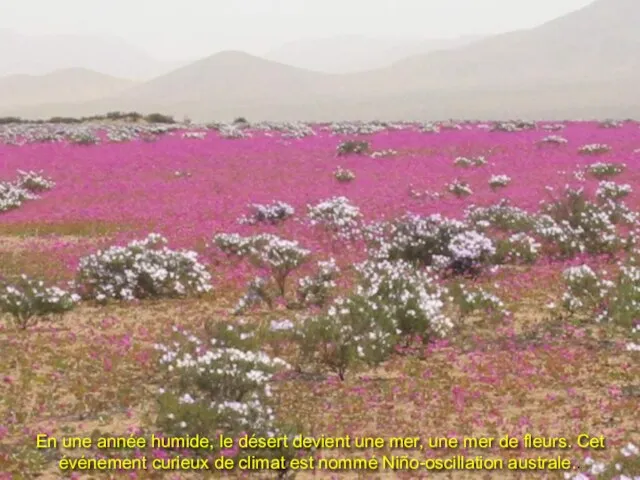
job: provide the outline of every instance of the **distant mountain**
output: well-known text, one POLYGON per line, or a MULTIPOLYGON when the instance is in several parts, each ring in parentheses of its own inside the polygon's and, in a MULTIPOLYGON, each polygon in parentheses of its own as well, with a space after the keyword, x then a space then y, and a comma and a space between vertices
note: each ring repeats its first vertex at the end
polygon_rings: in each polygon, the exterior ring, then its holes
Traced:
POLYGON ((404 89, 421 90, 428 88, 476 88, 529 87, 590 81, 597 82, 613 79, 630 79, 640 75, 640 0, 597 0, 583 8, 534 28, 493 36, 454 50, 434 52, 405 59, 386 69, 357 76, 351 79, 352 83, 362 85, 371 92, 385 92, 393 85, 404 85, 404 89))
POLYGON ((122 92, 133 86, 135 82, 106 75, 83 69, 76 68, 72 69, 59 70, 49 74, 40 76, 24 75, 12 75, 0 78, 0 107, 6 108, 38 105, 56 102, 80 102, 98 99, 107 96, 111 96, 122 92))
MULTIPOLYGON (((29 104, 25 103, 30 88, 24 87, 25 95, 20 95, 22 104, 17 102, 9 103, 0 96, 0 115, 14 115, 27 117, 72 116, 83 116, 110 111, 164 112, 179 115, 195 115, 202 119, 206 114, 210 119, 224 111, 251 109, 257 105, 261 108, 277 108, 283 104, 305 104, 312 98, 317 99, 322 91, 335 89, 335 76, 308 71, 270 61, 240 51, 225 51, 213 55, 144 83, 116 83, 110 93, 81 98, 68 89, 64 95, 52 96, 36 94, 32 95, 29 104)), ((51 78, 38 77, 39 86, 49 85, 48 91, 57 90, 49 84, 54 83, 59 86, 61 82, 53 82, 51 78)), ((5 83, 12 79, 17 86, 21 80, 16 76, 6 78, 5 83)), ((0 82, 0 92, 4 88, 0 82)))
POLYGON ((116 37, 88 35, 23 35, 3 28, 0 32, 0 76, 20 74, 43 75, 56 70, 72 68, 82 68, 122 78, 145 80, 164 74, 180 66, 180 62, 165 62, 157 60, 141 50, 116 37))
POLYGON ((330 89, 333 84, 331 75, 317 73, 270 61, 239 51, 225 51, 210 56, 165 75, 139 85, 129 90, 119 97, 122 100, 135 102, 140 105, 159 104, 168 105, 187 102, 198 102, 215 109, 217 106, 261 103, 276 104, 280 102, 291 100, 298 102, 320 93, 324 89, 330 89))
MULTIPOLYGON (((385 68, 350 74, 328 74, 302 69, 235 51, 216 54, 101 100, 72 105, 61 103, 46 105, 46 112, 72 112, 85 115, 113 110, 149 112, 156 111, 189 116, 196 120, 231 119, 241 115, 253 120, 265 119, 278 120, 382 119, 497 118, 513 117, 538 118, 640 117, 640 29, 636 27, 640 14, 640 0, 597 0, 586 7, 535 28, 498 35, 456 48, 410 57, 385 68)), ((45 111, 41 107, 28 110, 33 113, 45 111)))
POLYGON ((345 35, 336 37, 300 40, 287 43, 266 53, 263 58, 304 69, 327 73, 351 73, 387 67, 404 58, 437 50, 444 50, 459 47, 479 40, 482 36, 467 36, 451 39, 410 39, 375 37, 368 37, 356 35, 345 35))

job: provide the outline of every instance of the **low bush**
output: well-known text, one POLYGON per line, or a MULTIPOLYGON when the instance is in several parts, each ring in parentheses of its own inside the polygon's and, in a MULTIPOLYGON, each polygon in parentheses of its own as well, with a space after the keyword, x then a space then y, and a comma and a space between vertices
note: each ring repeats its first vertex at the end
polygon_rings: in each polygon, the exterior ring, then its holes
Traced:
POLYGON ((171 116, 158 113, 152 113, 144 117, 144 120, 149 123, 172 124, 176 123, 175 119, 171 116))
POLYGON ((166 248, 167 240, 159 234, 152 233, 144 240, 134 240, 124 247, 115 246, 80 259, 76 280, 76 284, 82 297, 102 302, 112 299, 119 300, 128 300, 165 297, 169 298, 208 292, 212 288, 209 282, 211 278, 204 265, 198 262, 196 252, 184 250, 177 251, 166 248))
POLYGON ((239 223, 253 225, 263 223, 274 225, 282 222, 294 215, 295 209, 290 205, 281 201, 275 201, 270 204, 252 204, 250 207, 254 210, 251 215, 242 217, 239 219, 239 223))
MULTIPOLYGON (((157 425, 163 435, 176 437, 195 436, 204 432, 222 432, 233 439, 235 445, 242 436, 248 433, 264 438, 282 435, 290 436, 296 433, 292 427, 285 426, 275 417, 271 381, 275 373, 290 368, 284 360, 269 357, 265 352, 227 346, 225 341, 219 341, 215 338, 201 339, 187 332, 176 329, 174 341, 155 345, 161 353, 160 363, 165 373, 164 386, 159 390, 157 425)), ((236 450, 232 449, 223 452, 219 445, 213 444, 209 449, 192 452, 196 455, 222 454, 239 459, 249 455, 256 455, 262 458, 279 458, 283 455, 288 461, 299 453, 292 448, 236 450)))
POLYGON ((352 154, 361 155, 367 153, 370 149, 369 143, 365 141, 355 141, 351 140, 342 143, 338 145, 337 150, 337 156, 343 156, 352 154))
POLYGON ((46 286, 43 281, 31 279, 23 275, 15 282, 0 281, 0 311, 10 315, 14 323, 18 328, 23 329, 36 324, 39 319, 60 315, 74 308, 80 299, 78 295, 54 286, 46 286))

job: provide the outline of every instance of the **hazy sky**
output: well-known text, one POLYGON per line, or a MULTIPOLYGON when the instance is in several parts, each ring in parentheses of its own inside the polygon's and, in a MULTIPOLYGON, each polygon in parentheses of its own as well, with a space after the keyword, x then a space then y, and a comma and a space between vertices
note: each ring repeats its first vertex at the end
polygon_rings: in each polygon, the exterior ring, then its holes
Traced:
POLYGON ((592 0, 427 0, 168 0, 0 0, 0 27, 27 34, 68 33, 114 35, 138 46, 160 59, 179 59, 205 56, 219 50, 236 49, 260 54, 282 43, 297 39, 352 34, 407 37, 440 38, 472 34, 496 33, 534 26, 589 4, 592 0))

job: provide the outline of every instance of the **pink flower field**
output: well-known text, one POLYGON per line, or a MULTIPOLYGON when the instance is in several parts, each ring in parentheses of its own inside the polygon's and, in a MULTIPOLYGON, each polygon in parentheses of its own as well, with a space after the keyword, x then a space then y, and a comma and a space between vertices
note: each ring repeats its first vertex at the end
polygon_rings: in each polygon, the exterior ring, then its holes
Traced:
MULTIPOLYGON (((533 209, 545 195, 545 186, 561 187, 572 180, 572 172, 597 160, 625 162, 630 166, 624 181, 634 184, 640 179, 640 153, 634 151, 640 148, 638 125, 631 122, 618 129, 601 129, 594 123, 570 123, 562 133, 569 143, 559 146, 537 144, 547 133, 539 130, 514 133, 488 132, 473 125, 462 130, 427 134, 412 128, 347 138, 366 138, 375 150, 394 149, 399 155, 390 158, 336 157, 336 148, 345 135, 334 136, 326 132, 302 139, 288 139, 276 134, 255 133, 252 139, 231 141, 210 133, 205 140, 187 140, 178 135, 165 137, 153 143, 133 142, 108 144, 95 148, 83 148, 63 143, 18 147, 7 145, 0 147, 0 176, 11 179, 17 170, 43 170, 56 181, 57 187, 41 202, 34 202, 2 216, 3 224, 45 223, 58 224, 83 222, 122 225, 133 235, 144 234, 152 229, 164 234, 177 245, 193 246, 214 232, 237 230, 236 218, 246 213, 248 203, 265 203, 281 199, 302 212, 306 205, 337 195, 344 195, 361 208, 367 218, 382 218, 407 211, 458 216, 470 202, 485 206, 506 197, 522 208, 533 209), (464 177, 474 191, 472 198, 461 200, 446 196, 440 202, 411 198, 409 190, 443 192, 454 177, 464 177), (462 172, 453 163, 457 156, 485 155, 489 162, 485 168, 462 172), (492 174, 505 174, 513 178, 513 185, 504 191, 492 192, 486 183, 492 174), (611 152, 597 157, 577 155, 580 145, 606 143, 612 147, 611 152), (358 180, 346 185, 337 183, 332 174, 338 165, 353 170, 358 180), (191 172, 191 178, 175 178, 175 172, 191 172)), ((313 242, 313 233, 302 233, 289 224, 282 234, 313 242)))
MULTIPOLYGON (((609 479, 640 478, 640 268, 637 263, 640 197, 640 123, 627 121, 608 129, 600 122, 563 122, 560 128, 544 121, 515 131, 497 131, 477 122, 429 132, 420 124, 384 125, 374 132, 334 133, 335 125, 309 125, 315 135, 287 135, 301 127, 266 128, 249 124, 243 136, 231 139, 223 130, 183 125, 148 142, 135 134, 126 142, 109 141, 112 127, 93 126, 96 144, 78 144, 67 137, 55 142, 30 142, 34 129, 0 131, 0 221, 0 480, 64 478, 322 478, 542 478, 609 479), (191 471, 148 469, 109 471, 61 470, 61 459, 79 457, 154 458, 203 456, 198 452, 148 448, 114 451, 35 448, 37 435, 85 437, 200 434, 213 438, 223 431, 237 439, 244 433, 281 435, 289 428, 308 436, 420 437, 420 449, 356 449, 282 453, 320 458, 367 458, 404 454, 418 461, 456 456, 504 459, 505 469, 430 471, 427 467, 371 470, 191 471), (261 351, 288 364, 282 371, 278 363, 263 365, 274 427, 264 427, 261 410, 244 423, 204 403, 226 400, 258 409, 242 396, 227 400, 229 377, 213 375, 187 386, 179 382, 172 361, 189 351, 197 358, 220 351, 195 343, 192 336, 246 353, 247 358, 222 357, 228 366, 252 358, 248 352, 261 351), (546 439, 541 448, 431 448, 434 437, 523 437, 526 433, 546 439), (348 228, 312 222, 313 205, 341 196, 360 211, 348 228), (146 238, 151 233, 161 234, 172 252, 196 251, 198 265, 184 257, 162 260, 145 250, 101 255, 110 248, 146 238), (469 212, 498 205, 517 207, 527 218, 527 227, 513 227, 469 212), (3 211, 3 192, 30 190, 26 181, 12 183, 21 170, 53 182, 3 211), (284 201, 294 212, 274 222, 240 221, 253 213, 252 204, 267 205, 284 201), (569 468, 526 467, 506 468, 508 459, 568 458, 569 468), (442 223, 411 224, 404 214, 426 219, 435 214, 458 223, 450 237, 442 223), (21 274, 62 290, 36 294, 36 287, 19 286, 21 274), (234 232, 246 239, 233 254, 219 239, 234 232), (367 141, 367 151, 339 154, 341 144, 367 141), (582 445, 579 435, 607 439, 603 448, 582 445), (333 258, 338 269, 323 276, 323 263, 333 258), (353 174, 340 182, 336 175, 339 166, 353 174), (450 189, 455 181, 469 190, 457 194, 450 189), (345 326, 341 334, 326 333, 336 325, 345 326), (258 275, 264 284, 247 286, 258 275), (568 446, 549 445, 562 437, 568 446)), ((229 453, 213 447, 206 458, 243 456, 236 447, 229 453)))

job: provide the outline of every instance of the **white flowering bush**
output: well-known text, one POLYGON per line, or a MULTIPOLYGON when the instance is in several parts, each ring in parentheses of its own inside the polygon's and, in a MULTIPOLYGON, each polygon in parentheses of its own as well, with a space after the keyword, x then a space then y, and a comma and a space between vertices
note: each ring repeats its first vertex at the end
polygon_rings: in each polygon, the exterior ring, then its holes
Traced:
POLYGON ((624 247, 625 251, 632 254, 637 251, 640 251, 640 227, 636 224, 635 228, 630 229, 629 233, 625 240, 625 245, 624 247))
POLYGON ((447 287, 446 292, 449 302, 449 308, 456 311, 458 321, 460 321, 469 315, 475 312, 480 311, 495 315, 497 317, 503 317, 509 313, 506 308, 502 300, 494 294, 482 288, 478 287, 470 288, 460 282, 456 282, 447 287))
POLYGON ((508 231, 524 232, 532 230, 535 221, 535 217, 526 211, 517 207, 509 205, 509 202, 505 199, 494 205, 487 207, 469 206, 465 212, 465 219, 475 227, 473 228, 482 229, 492 228, 502 231, 508 231))
POLYGON ((250 206, 253 210, 252 215, 242 217, 237 221, 242 224, 254 225, 260 223, 264 223, 273 225, 281 223, 295 214, 295 210, 291 205, 281 201, 275 201, 270 204, 253 204, 250 206))
MULTIPOLYGON (((311 253, 310 251, 301 247, 298 242, 286 240, 272 234, 265 233, 247 237, 243 237, 237 234, 223 234, 214 235, 214 242, 221 250, 229 255, 233 255, 248 259, 253 265, 270 273, 270 278, 274 281, 280 296, 284 297, 286 281, 291 272, 307 261, 311 253)), ((249 290, 255 290, 251 285, 249 290)))
POLYGON ((454 161, 454 165, 459 167, 466 168, 473 167, 471 166, 477 167, 485 165, 487 162, 485 156, 469 157, 464 157, 460 156, 462 157, 457 157, 454 161))
POLYGON ((566 125, 562 124, 547 124, 542 126, 542 129, 548 131, 560 131, 564 129, 566 125))
POLYGON ((601 162, 597 162, 592 164, 587 167, 587 172, 593 176, 599 179, 609 178, 620 174, 626 169, 626 165, 622 163, 601 162))
POLYGON ((333 175, 339 182, 346 183, 353 181, 356 177, 354 172, 350 170, 338 166, 333 175))
POLYGON ((332 198, 324 200, 313 206, 308 205, 308 216, 311 225, 315 225, 322 226, 335 233, 342 238, 348 239, 357 235, 360 224, 360 220, 362 216, 359 208, 351 203, 346 197, 332 197, 332 198))
POLYGON ((552 188, 546 188, 552 197, 552 201, 540 201, 541 213, 550 215, 555 221, 567 221, 575 226, 579 224, 583 213, 588 209, 591 204, 583 187, 575 188, 565 185, 564 190, 559 197, 553 197, 552 188))
POLYGON ((632 187, 628 184, 619 184, 615 182, 609 181, 601 181, 598 186, 596 193, 596 197, 601 201, 613 200, 614 201, 627 197, 632 191, 632 187))
POLYGON ((629 333, 629 341, 626 345, 626 349, 630 351, 640 351, 640 285, 640 268, 636 258, 631 257, 628 261, 620 265, 618 273, 614 280, 608 280, 603 272, 597 273, 586 265, 569 268, 563 272, 566 288, 562 298, 562 305, 570 316, 580 316, 590 320, 595 317, 595 322, 610 322, 627 329, 629 333))
POLYGON ((420 131, 424 133, 433 133, 435 134, 440 133, 440 128, 438 125, 431 123, 427 123, 423 125, 422 124, 420 131))
POLYGON ((610 221, 615 225, 620 225, 624 227, 624 231, 619 231, 619 236, 623 237, 627 235, 627 241, 630 233, 627 227, 637 227, 639 224, 640 212, 632 209, 623 201, 620 199, 627 197, 623 190, 622 196, 616 199, 606 198, 598 198, 597 207, 608 215, 610 221))
POLYGON ((275 129, 278 129, 283 132, 282 135, 285 138, 291 138, 300 139, 317 135, 316 131, 312 127, 312 126, 304 123, 298 122, 285 122, 285 123, 275 126, 275 129))
POLYGON ((436 214, 425 217, 413 214, 406 214, 389 222, 369 224, 365 230, 365 236, 369 245, 369 253, 371 257, 382 260, 403 260, 411 263, 425 266, 432 265, 434 255, 451 256, 448 247, 452 238, 466 229, 466 225, 459 221, 446 218, 436 214))
POLYGON ((79 131, 77 132, 73 132, 67 136, 67 140, 70 144, 87 146, 90 145, 95 145, 100 143, 100 137, 96 134, 92 132, 88 131, 79 131))
POLYGON ((523 130, 535 130, 538 126, 537 122, 536 121, 524 120, 519 119, 514 122, 517 127, 523 130))
POLYGON ((496 252, 494 244, 492 240, 483 234, 473 230, 465 230, 452 237, 448 245, 450 261, 446 268, 456 275, 465 274, 475 274, 479 273, 484 265, 487 265, 496 252))
MULTIPOLYGON (((174 328, 176 339, 166 344, 158 344, 154 347, 161 353, 160 363, 165 373, 164 386, 159 390, 158 403, 159 407, 156 424, 164 435, 174 436, 197 435, 203 432, 222 432, 235 439, 248 431, 260 437, 271 437, 289 433, 276 419, 273 407, 272 378, 275 373, 290 368, 288 364, 279 358, 272 358, 264 352, 241 349, 227 346, 224 342, 217 339, 203 340, 187 332, 174 328)), ((264 449, 264 451, 239 451, 238 456, 253 454, 270 458, 282 455, 292 458, 294 451, 264 449)), ((220 450, 218 445, 193 454, 210 455, 212 450, 220 450)))
POLYGON ((473 165, 473 161, 471 159, 464 157, 456 157, 454 161, 454 165, 459 167, 466 168, 467 168, 473 165))
POLYGON ((251 134, 247 132, 242 128, 241 124, 230 125, 224 124, 217 130, 220 136, 225 139, 242 139, 251 137, 251 134))
POLYGON ((137 137, 133 132, 119 131, 108 131, 106 135, 107 139, 110 143, 123 143, 132 141, 137 137))
POLYGON ((515 122, 496 122, 490 127, 490 131, 495 132, 520 132, 523 128, 515 122))
POLYGON ((55 182, 51 179, 45 176, 43 171, 38 172, 18 170, 18 177, 16 181, 16 185, 21 188, 33 193, 37 193, 49 190, 55 186, 55 182))
POLYGON ((55 286, 46 286, 43 281, 31 279, 22 274, 16 282, 0 282, 0 311, 11 316, 14 323, 19 329, 25 329, 29 326, 36 324, 39 318, 46 318, 55 315, 60 315, 74 308, 81 299, 78 295, 59 288, 55 286))
POLYGON ((233 322, 212 320, 205 323, 205 333, 208 339, 215 339, 215 345, 219 348, 233 348, 245 351, 255 351, 260 348, 262 329, 254 322, 250 322, 243 318, 240 318, 233 322))
POLYGON ((579 253, 586 252, 595 254, 612 253, 624 247, 628 240, 625 231, 615 227, 619 223, 624 223, 634 224, 637 220, 635 215, 618 199, 604 198, 600 194, 599 203, 592 202, 586 195, 583 188, 574 189, 567 186, 562 197, 551 202, 542 202, 542 213, 537 220, 535 230, 536 234, 545 242, 558 251, 561 256, 569 257, 579 253))
POLYGON ((0 182, 0 212, 3 212, 18 208, 27 200, 37 199, 38 196, 11 182, 0 182))
POLYGON ((337 156, 344 156, 354 154, 361 155, 366 153, 370 150, 370 146, 369 142, 365 141, 359 141, 351 140, 340 143, 337 148, 337 156))
POLYGON ((385 126, 378 123, 370 122, 333 122, 328 128, 333 134, 354 135, 370 135, 384 130, 385 126))
POLYGON ((580 238, 582 230, 572 227, 570 223, 565 220, 557 222, 549 215, 544 214, 538 217, 535 224, 534 231, 537 237, 547 246, 561 257, 568 258, 585 251, 585 247, 580 238))
POLYGON ((523 232, 519 232, 511 235, 508 237, 496 240, 496 244, 495 253, 493 257, 493 263, 499 264, 503 263, 528 264, 534 263, 539 256, 541 244, 533 237, 523 232))
POLYGON ((572 315, 581 314, 590 317, 594 314, 597 322, 611 322, 629 329, 630 333, 635 340, 640 340, 638 325, 638 320, 640 316, 640 267, 636 258, 632 257, 625 262, 619 265, 619 269, 613 280, 608 279, 606 274, 602 272, 597 273, 586 265, 568 268, 563 273, 566 289, 562 296, 563 308, 572 315))
POLYGON ((46 132, 33 132, 33 135, 24 143, 33 144, 39 144, 58 143, 64 141, 64 136, 62 135, 51 132, 46 132))
POLYGON ((298 280, 297 293, 297 301, 299 306, 315 306, 320 307, 325 305, 329 298, 332 290, 336 287, 336 278, 340 271, 333 258, 326 261, 319 261, 317 264, 317 270, 314 275, 302 277, 298 280))
POLYGON ((26 171, 18 170, 18 175, 16 181, 0 181, 0 213, 20 207, 26 201, 40 198, 37 194, 53 188, 56 184, 51 179, 45 176, 43 172, 26 171))
POLYGON ((236 233, 219 233, 214 236, 213 243, 223 252, 228 255, 233 255, 243 257, 248 254, 251 240, 251 237, 244 237, 236 233))
POLYGON ((550 135, 541 139, 538 143, 542 144, 553 145, 563 145, 568 143, 567 139, 561 136, 557 135, 550 135))
POLYGON ((402 338, 407 344, 417 336, 425 343, 435 338, 446 336, 454 326, 443 312, 444 304, 443 297, 444 291, 429 274, 404 261, 382 261, 370 260, 356 266, 358 278, 355 290, 350 296, 336 298, 323 315, 304 318, 296 331, 296 338, 300 345, 301 363, 318 363, 337 373, 342 380, 346 371, 360 364, 375 366, 387 359, 402 338))
POLYGON ((496 191, 507 186, 511 183, 512 179, 506 175, 503 174, 499 175, 492 175, 488 181, 490 188, 494 191, 496 191))
POLYGON ((284 297, 285 293, 285 284, 287 279, 291 272, 308 260, 311 252, 301 247, 298 242, 281 239, 275 235, 269 234, 262 234, 250 237, 248 250, 247 254, 249 259, 255 266, 269 271, 273 280, 274 280, 280 294, 284 297))
POLYGON ((599 128, 611 129, 612 128, 620 128, 623 126, 623 122, 617 120, 611 119, 606 119, 598 123, 599 128))
POLYGON ((614 224, 610 220, 607 214, 594 208, 589 208, 583 214, 578 225, 573 225, 570 221, 564 220, 557 222, 551 217, 543 214, 536 225, 536 234, 562 257, 570 257, 580 253, 603 254, 607 253, 612 254, 625 246, 625 239, 619 235, 614 224))
POLYGON ((447 185, 447 190, 451 193, 458 197, 465 197, 471 195, 473 192, 471 188, 468 183, 457 179, 447 185))
POLYGON ((432 276, 404 261, 370 261, 355 266, 360 277, 356 289, 356 295, 365 300, 378 317, 382 315, 384 319, 383 324, 392 327, 391 333, 395 333, 409 339, 413 336, 420 336, 425 343, 434 338, 446 336, 453 325, 443 312, 443 291, 432 276))
POLYGON ((460 221, 445 218, 437 214, 424 217, 412 214, 407 214, 393 221, 368 225, 365 235, 369 245, 369 255, 372 259, 383 260, 403 260, 415 265, 430 266, 455 275, 468 274, 476 275, 488 263, 496 251, 491 239, 460 221))
POLYGON ((319 365, 337 374, 341 380, 345 379, 346 372, 360 364, 375 366, 387 359, 395 347, 396 339, 392 332, 392 322, 390 318, 376 312, 373 304, 363 297, 355 295, 349 298, 338 297, 324 315, 310 316, 303 319, 295 332, 295 339, 299 346, 300 358, 300 365, 319 365))
POLYGON ((566 286, 566 291, 563 293, 562 302, 565 309, 572 313, 576 313, 582 310, 593 311, 598 309, 603 303, 613 285, 608 283, 603 283, 596 273, 587 265, 582 265, 575 267, 571 267, 563 271, 563 276, 566 286))
POLYGON ((76 281, 83 298, 104 302, 111 299, 122 300, 129 300, 149 298, 174 297, 208 292, 212 288, 209 282, 211 278, 204 265, 198 262, 196 252, 184 250, 177 251, 166 248, 167 240, 163 236, 153 233, 143 240, 134 240, 124 247, 115 246, 80 259, 76 281))
POLYGON ((631 328, 636 340, 640 341, 640 297, 640 266, 636 260, 632 259, 621 266, 609 299, 606 313, 609 319, 617 324, 631 328))
POLYGON ((597 144, 587 144, 582 146, 578 149, 578 153, 584 155, 598 155, 607 153, 611 151, 611 147, 606 144, 601 144, 595 143, 597 144))

